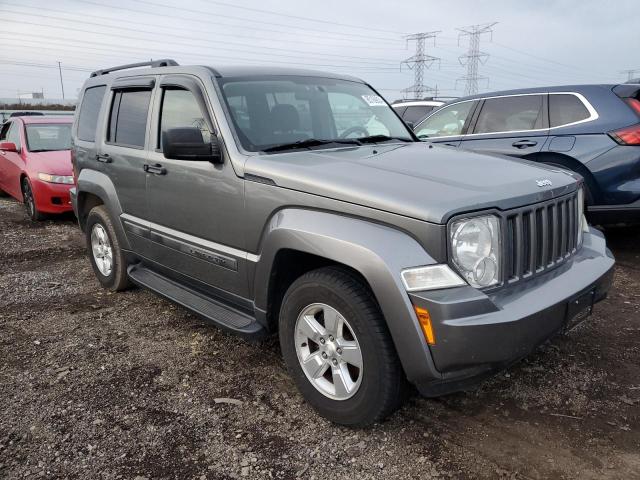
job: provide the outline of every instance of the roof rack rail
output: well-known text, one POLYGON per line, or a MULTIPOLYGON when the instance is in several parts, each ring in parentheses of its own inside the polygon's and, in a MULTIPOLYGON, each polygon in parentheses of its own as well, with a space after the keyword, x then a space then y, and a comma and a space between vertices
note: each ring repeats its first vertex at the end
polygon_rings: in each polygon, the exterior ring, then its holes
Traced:
POLYGON ((175 60, 171 59, 162 59, 158 60, 154 60, 147 62, 142 62, 116 66, 109 68, 95 71, 90 74, 90 77, 94 77, 111 73, 111 72, 128 69, 147 66, 153 68, 172 66, 177 66, 179 65, 175 60))

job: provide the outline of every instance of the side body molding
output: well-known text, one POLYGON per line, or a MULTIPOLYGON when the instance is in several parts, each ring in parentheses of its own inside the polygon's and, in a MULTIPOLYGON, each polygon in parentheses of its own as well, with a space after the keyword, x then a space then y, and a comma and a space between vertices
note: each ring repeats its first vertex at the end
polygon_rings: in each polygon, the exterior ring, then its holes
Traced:
POLYGON ((440 378, 441 376, 435 368, 427 345, 407 294, 401 280, 400 271, 405 268, 436 263, 420 245, 417 241, 405 233, 387 226, 328 212, 292 208, 278 211, 271 219, 263 235, 262 246, 253 284, 256 309, 266 310, 271 269, 278 252, 283 249, 295 250, 320 256, 348 266, 359 272, 368 282, 381 308, 407 376, 412 381, 440 378))
POLYGON ((80 171, 77 182, 77 202, 78 211, 82 211, 85 198, 85 194, 89 193, 95 195, 101 199, 112 216, 113 223, 118 232, 118 236, 125 250, 131 249, 126 235, 119 217, 123 212, 113 183, 109 177, 104 173, 88 168, 86 168, 80 171))

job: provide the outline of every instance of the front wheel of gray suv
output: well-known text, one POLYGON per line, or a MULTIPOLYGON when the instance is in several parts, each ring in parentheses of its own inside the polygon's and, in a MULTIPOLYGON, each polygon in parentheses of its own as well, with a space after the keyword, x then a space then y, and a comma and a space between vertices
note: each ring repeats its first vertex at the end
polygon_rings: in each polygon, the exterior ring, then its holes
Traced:
POLYGON ((326 267, 304 274, 291 285, 284 296, 279 321, 279 336, 284 359, 289 371, 305 399, 323 416, 333 422, 350 426, 365 426, 383 419, 399 407, 404 398, 406 380, 385 322, 375 298, 359 277, 344 268, 326 267))
POLYGON ((93 269, 96 276, 103 287, 112 291, 120 291, 129 287, 130 283, 127 273, 127 263, 109 213, 105 206, 101 205, 93 208, 88 215, 85 228, 86 245, 93 269))

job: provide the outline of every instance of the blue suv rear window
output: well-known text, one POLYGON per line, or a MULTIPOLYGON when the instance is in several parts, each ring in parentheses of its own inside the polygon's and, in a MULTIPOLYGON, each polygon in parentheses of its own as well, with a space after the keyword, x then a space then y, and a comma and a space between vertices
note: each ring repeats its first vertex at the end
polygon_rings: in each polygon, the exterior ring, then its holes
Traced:
POLYGON ((549 108, 550 126, 555 127, 569 124, 584 120, 590 117, 590 113, 582 102, 577 96, 570 94, 549 94, 549 108))

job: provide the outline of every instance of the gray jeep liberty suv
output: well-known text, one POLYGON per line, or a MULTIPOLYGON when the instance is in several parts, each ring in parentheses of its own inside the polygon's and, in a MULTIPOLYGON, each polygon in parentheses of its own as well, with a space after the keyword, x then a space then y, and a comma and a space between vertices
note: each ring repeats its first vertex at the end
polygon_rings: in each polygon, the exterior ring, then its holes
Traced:
POLYGON ((71 200, 86 238, 90 260, 98 280, 107 289, 119 291, 134 283, 150 289, 223 328, 254 340, 277 331, 285 363, 306 400, 328 419, 346 425, 365 425, 384 418, 401 404, 408 381, 424 395, 435 396, 459 390, 525 356, 546 339, 582 319, 609 289, 614 261, 601 233, 589 228, 584 219, 581 180, 567 172, 512 159, 467 152, 420 142, 372 87, 357 78, 294 69, 180 66, 171 59, 95 71, 84 85, 73 129, 73 158, 76 183, 71 200))

